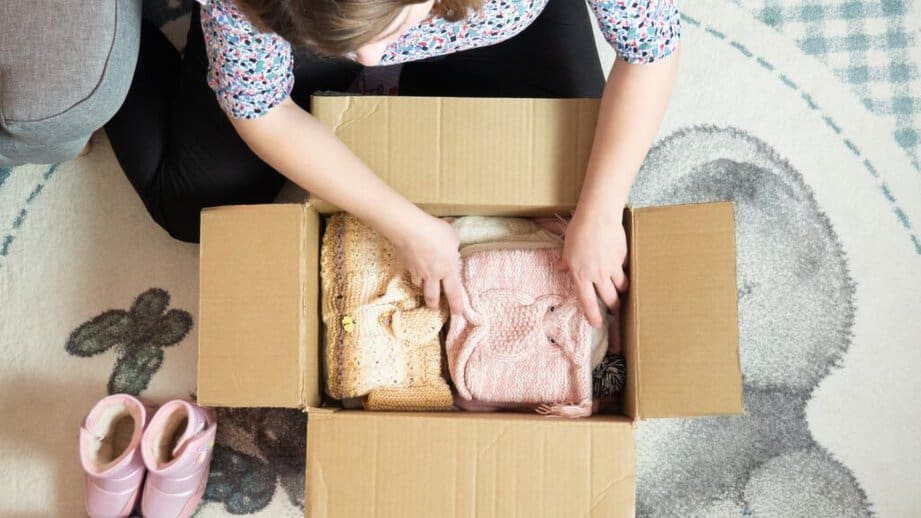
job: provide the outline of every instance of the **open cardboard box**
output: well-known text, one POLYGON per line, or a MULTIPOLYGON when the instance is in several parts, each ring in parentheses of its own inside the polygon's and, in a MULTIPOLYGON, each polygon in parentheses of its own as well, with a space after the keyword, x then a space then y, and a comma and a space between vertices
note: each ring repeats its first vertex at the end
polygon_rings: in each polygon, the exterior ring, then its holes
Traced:
MULTIPOLYGON (((743 409, 738 344, 734 221, 732 204, 718 203, 627 210, 625 223, 628 234, 630 287, 621 310, 622 342, 627 365, 624 415, 598 415, 577 421, 514 413, 385 413, 324 407, 319 306, 319 247, 322 215, 337 209, 317 199, 308 204, 219 207, 202 212, 198 401, 208 406, 301 408, 308 411, 306 494, 306 515, 315 517, 578 516, 632 516, 635 511, 635 459, 634 424, 637 419, 742 413, 743 409)), ((313 98, 314 113, 394 188, 434 215, 546 215, 569 212, 576 204, 599 106, 595 100, 464 99, 322 96, 313 98)))

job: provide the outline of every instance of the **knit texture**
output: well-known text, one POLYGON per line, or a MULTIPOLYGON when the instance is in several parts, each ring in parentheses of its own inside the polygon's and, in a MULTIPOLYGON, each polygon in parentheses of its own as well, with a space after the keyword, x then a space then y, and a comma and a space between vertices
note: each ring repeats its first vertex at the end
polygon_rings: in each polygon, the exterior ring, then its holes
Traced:
MULTIPOLYGON (((556 248, 563 246, 563 235, 569 222, 568 218, 556 217, 547 217, 530 219, 510 217, 488 216, 467 216, 454 219, 448 218, 458 235, 460 245, 459 250, 462 257, 487 250, 508 249, 556 248)), ((610 318, 603 302, 598 300, 604 324, 598 328, 592 328, 592 367, 598 367, 608 348, 610 318)))
POLYGON ((450 371, 460 398, 489 403, 517 403, 528 409, 538 405, 591 405, 592 391, 591 347, 592 341, 591 327, 581 311, 575 288, 568 273, 557 271, 555 267, 561 256, 561 248, 501 249, 476 252, 462 259, 462 282, 464 289, 464 312, 451 318, 446 345, 450 371))
POLYGON ((502 248, 514 248, 518 249, 554 247, 562 246, 562 236, 543 228, 533 220, 521 218, 486 216, 466 216, 452 220, 452 226, 457 233, 460 245, 459 250, 462 257, 478 251, 502 248))
POLYGON ((453 395, 441 385, 432 385, 428 386, 416 386, 404 388, 384 388, 374 389, 370 391, 364 402, 364 407, 368 410, 386 410, 419 411, 441 410, 451 408, 453 404, 453 395))
POLYGON ((443 356, 438 334, 446 322, 446 312, 423 307, 421 290, 412 285, 388 241, 350 215, 338 214, 329 218, 321 249, 322 314, 326 332, 325 356, 328 394, 337 399, 370 396, 364 403, 379 410, 394 409, 434 410, 451 408, 450 389, 443 376, 443 356))

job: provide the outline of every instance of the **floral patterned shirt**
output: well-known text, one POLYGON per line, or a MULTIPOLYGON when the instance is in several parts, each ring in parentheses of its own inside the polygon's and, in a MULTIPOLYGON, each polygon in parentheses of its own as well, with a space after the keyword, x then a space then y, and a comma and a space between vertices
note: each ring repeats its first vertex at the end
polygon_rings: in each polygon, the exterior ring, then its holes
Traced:
MULTIPOLYGON (((259 32, 230 0, 198 0, 202 4, 201 19, 209 61, 208 85, 216 92, 218 101, 223 110, 235 118, 250 119, 259 117, 288 97, 294 85, 292 45, 276 34, 259 32)), ((517 35, 532 23, 545 7, 548 0, 485 0, 483 9, 458 22, 449 22, 441 18, 432 17, 411 28, 385 50, 381 65, 396 64, 496 44, 517 35)), ((588 0, 604 36, 620 57, 631 63, 649 63, 668 56, 677 48, 680 35, 680 18, 676 0, 588 0)))

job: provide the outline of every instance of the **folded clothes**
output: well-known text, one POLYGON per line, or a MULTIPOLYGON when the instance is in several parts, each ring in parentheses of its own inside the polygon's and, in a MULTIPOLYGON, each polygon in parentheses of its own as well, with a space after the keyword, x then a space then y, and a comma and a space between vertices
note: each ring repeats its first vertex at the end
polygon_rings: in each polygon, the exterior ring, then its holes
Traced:
POLYGON ((592 410, 592 329, 580 308, 575 287, 568 273, 558 271, 556 266, 561 256, 561 247, 550 248, 500 249, 477 250, 462 258, 463 314, 452 316, 446 342, 449 368, 460 399, 459 406, 468 408, 494 405, 502 408, 512 405, 534 409, 541 413, 577 417, 590 415, 592 410))
POLYGON ((559 232, 553 232, 560 226, 555 219, 552 225, 541 226, 534 220, 520 218, 481 216, 467 216, 452 220, 452 225, 457 233, 460 244, 460 255, 465 256, 480 250, 503 249, 547 248, 562 246, 562 237, 559 232))
MULTIPOLYGON (((504 249, 558 248, 563 246, 562 234, 569 220, 550 217, 536 219, 490 216, 466 216, 451 220, 452 225, 458 235, 460 246, 459 250, 462 257, 481 251, 504 249)), ((603 324, 600 328, 592 328, 592 367, 599 366, 608 348, 608 337, 609 321, 607 313, 602 306, 603 324)))
POLYGON ((446 312, 424 308, 422 291, 412 285, 388 241, 349 214, 337 214, 329 218, 321 248, 322 316, 326 333, 325 358, 328 394, 335 399, 361 398, 365 408, 376 410, 435 410, 452 408, 453 399, 444 375, 444 361, 439 334, 446 321, 446 312))

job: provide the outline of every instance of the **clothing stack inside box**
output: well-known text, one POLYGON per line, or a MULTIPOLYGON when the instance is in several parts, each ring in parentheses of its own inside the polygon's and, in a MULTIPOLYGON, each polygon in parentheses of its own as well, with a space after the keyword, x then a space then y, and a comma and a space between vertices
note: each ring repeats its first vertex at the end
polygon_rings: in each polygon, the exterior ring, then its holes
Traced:
POLYGON ((583 313, 570 274, 558 268, 567 221, 562 218, 533 219, 473 216, 448 219, 460 239, 462 312, 449 316, 444 302, 441 309, 430 309, 424 304, 422 289, 414 284, 400 263, 392 244, 348 213, 329 216, 321 247, 322 316, 325 327, 324 353, 327 394, 346 408, 413 411, 461 410, 476 411, 514 410, 566 417, 586 417, 599 412, 617 413, 626 369, 620 350, 616 315, 606 315, 602 327, 592 329, 583 313))

